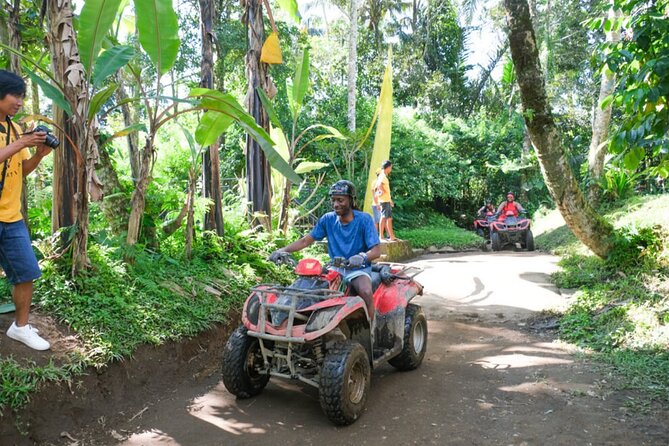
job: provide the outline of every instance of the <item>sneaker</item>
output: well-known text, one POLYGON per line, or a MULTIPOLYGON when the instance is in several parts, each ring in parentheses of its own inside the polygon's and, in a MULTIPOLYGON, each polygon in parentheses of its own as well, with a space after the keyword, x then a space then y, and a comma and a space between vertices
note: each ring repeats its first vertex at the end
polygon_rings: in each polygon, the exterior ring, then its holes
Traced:
POLYGON ((6 332, 7 336, 15 340, 23 343, 29 347, 36 350, 47 350, 51 347, 49 343, 38 335, 36 330, 29 324, 19 328, 14 322, 6 332))

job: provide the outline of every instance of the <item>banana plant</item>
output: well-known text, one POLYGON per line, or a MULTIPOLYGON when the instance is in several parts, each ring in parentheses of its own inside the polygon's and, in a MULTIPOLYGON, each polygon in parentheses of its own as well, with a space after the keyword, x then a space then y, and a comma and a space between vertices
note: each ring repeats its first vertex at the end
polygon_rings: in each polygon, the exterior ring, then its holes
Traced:
MULTIPOLYGON (((305 48, 301 53, 297 63, 295 74, 292 80, 287 80, 287 89, 288 101, 292 119, 291 135, 289 139, 270 100, 260 87, 257 90, 264 108, 268 116, 278 138, 284 138, 280 145, 286 148, 285 161, 292 169, 295 165, 295 172, 304 174, 318 170, 329 164, 304 160, 299 157, 303 150, 313 143, 328 139, 346 139, 338 130, 333 127, 321 124, 312 124, 303 129, 298 134, 297 123, 309 86, 309 52, 305 48), (307 134, 314 130, 322 130, 326 131, 305 141, 307 134)), ((300 184, 300 182, 284 174, 284 180, 279 218, 279 228, 286 234, 288 227, 288 215, 291 199, 291 188, 293 184, 300 184)))

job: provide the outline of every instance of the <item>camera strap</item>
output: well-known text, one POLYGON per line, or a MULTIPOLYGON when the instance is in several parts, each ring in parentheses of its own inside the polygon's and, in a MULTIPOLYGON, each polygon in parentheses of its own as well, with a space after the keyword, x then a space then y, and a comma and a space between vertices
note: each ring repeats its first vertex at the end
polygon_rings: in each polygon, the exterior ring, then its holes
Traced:
MULTIPOLYGON (((4 187, 5 180, 7 172, 11 158, 11 156, 4 161, 4 166, 2 176, 0 180, 0 196, 1 198, 4 187)), ((10 142, 10 134, 13 129, 18 138, 18 135, 11 122, 11 121, 8 115, 6 118, 7 127, 6 134, 6 143, 5 147, 9 146, 10 142)))

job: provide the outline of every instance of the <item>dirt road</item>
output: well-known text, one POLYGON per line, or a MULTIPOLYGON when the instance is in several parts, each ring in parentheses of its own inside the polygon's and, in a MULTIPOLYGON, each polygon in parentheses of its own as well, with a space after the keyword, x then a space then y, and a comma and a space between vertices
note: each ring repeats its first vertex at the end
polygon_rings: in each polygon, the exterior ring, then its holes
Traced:
POLYGON ((216 373, 192 386, 185 386, 157 401, 147 402, 146 409, 122 425, 106 426, 107 440, 97 439, 96 444, 132 446, 143 445, 407 445, 414 444, 425 445, 654 445, 669 444, 669 421, 666 413, 640 414, 626 405, 638 397, 615 389, 614 382, 606 372, 576 358, 566 347, 554 342, 551 331, 532 331, 526 322, 539 310, 564 305, 567 299, 548 281, 548 275, 556 269, 556 258, 538 253, 473 253, 423 257, 415 262, 426 269, 420 277, 427 293, 419 299, 428 316, 430 337, 426 360, 418 370, 402 374, 387 365, 373 372, 371 392, 366 411, 357 423, 346 428, 334 427, 322 414, 315 388, 273 379, 260 396, 246 400, 236 400, 225 389, 216 373))

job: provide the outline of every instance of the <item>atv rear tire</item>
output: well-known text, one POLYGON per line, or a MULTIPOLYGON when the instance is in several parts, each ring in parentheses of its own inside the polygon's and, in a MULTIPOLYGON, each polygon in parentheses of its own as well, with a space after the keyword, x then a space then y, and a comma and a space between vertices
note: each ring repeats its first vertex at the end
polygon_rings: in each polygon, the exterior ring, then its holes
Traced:
POLYGON ((495 251, 500 251, 501 249, 501 242, 499 234, 496 232, 492 232, 491 235, 491 242, 492 250, 495 251))
POLYGON ((228 391, 239 398, 248 398, 257 395, 262 392, 269 380, 269 375, 257 373, 257 368, 263 366, 263 360, 258 339, 248 335, 246 327, 240 325, 231 335, 227 342, 223 353, 222 364, 222 373, 224 385, 228 391))
POLYGON ((427 330, 427 322, 420 306, 413 304, 409 304, 406 309, 405 316, 405 323, 403 344, 403 348, 400 354, 387 362, 400 371, 405 371, 413 370, 420 366, 425 355, 427 344, 428 331, 427 330))
POLYGON ((533 251, 535 250, 533 234, 529 228, 526 234, 525 246, 528 251, 533 251))
POLYGON ((358 419, 364 409, 370 388, 371 372, 370 361, 366 351, 360 343, 349 340, 338 342, 328 351, 324 359, 320 377, 319 396, 321 406, 325 414, 335 425, 350 425, 358 419))

